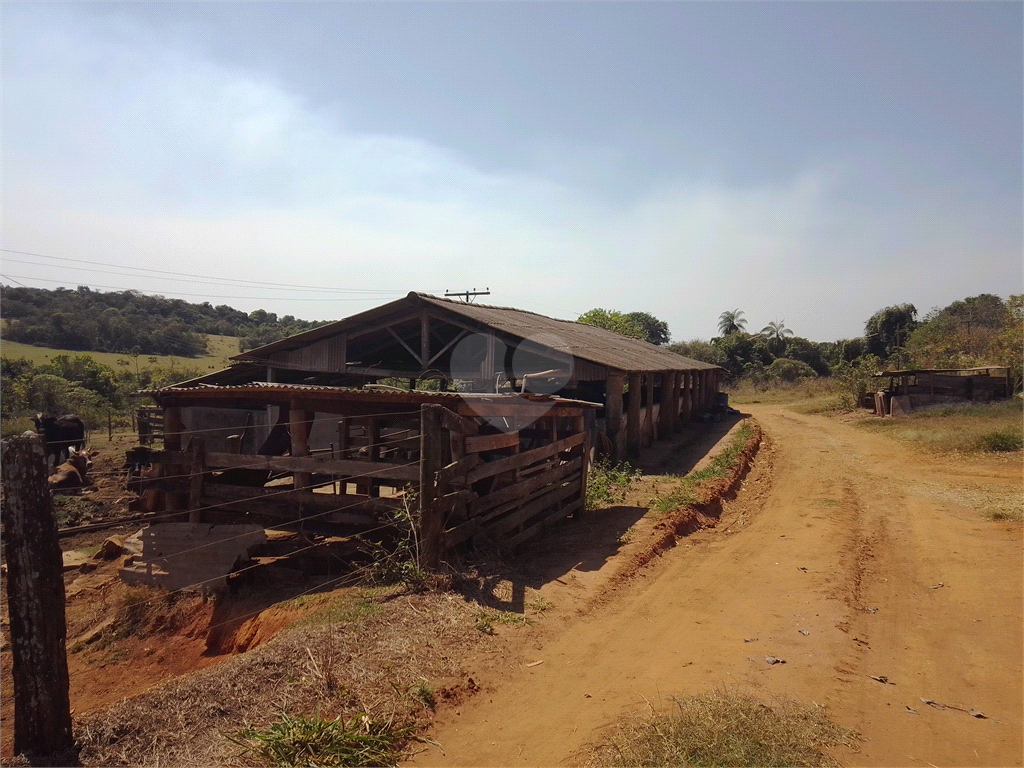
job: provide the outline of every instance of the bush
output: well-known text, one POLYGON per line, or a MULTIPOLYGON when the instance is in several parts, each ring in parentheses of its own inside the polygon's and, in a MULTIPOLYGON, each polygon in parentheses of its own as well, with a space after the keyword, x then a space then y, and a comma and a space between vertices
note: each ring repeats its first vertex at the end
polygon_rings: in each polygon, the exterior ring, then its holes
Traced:
POLYGON ((787 358, 776 358, 765 370, 766 376, 770 379, 791 383, 803 379, 814 378, 818 375, 812 367, 806 363, 801 361, 787 358))
POLYGON ((633 467, 627 462, 615 464, 606 459, 602 458, 592 463, 588 471, 585 508, 589 510, 593 509, 622 500, 632 483, 642 475, 640 470, 633 467))
POLYGON ((1009 429, 1005 429, 982 435, 977 441, 977 448, 983 451, 994 452, 1010 452, 1024 450, 1024 435, 1009 429))

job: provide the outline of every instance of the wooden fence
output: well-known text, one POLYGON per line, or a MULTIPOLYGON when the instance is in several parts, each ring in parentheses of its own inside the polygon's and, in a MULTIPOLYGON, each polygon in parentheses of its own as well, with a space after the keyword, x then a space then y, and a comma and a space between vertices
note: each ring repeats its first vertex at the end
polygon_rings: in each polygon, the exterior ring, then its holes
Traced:
MULTIPOLYGON (((225 522, 243 513, 250 520, 266 517, 288 522, 310 521, 371 527, 380 525, 382 516, 408 505, 407 487, 416 487, 423 560, 428 567, 438 567, 446 551, 476 536, 487 535, 514 547, 537 535, 555 521, 583 510, 590 442, 583 416, 546 416, 521 429, 502 429, 458 414, 438 404, 424 403, 418 412, 399 416, 395 423, 375 417, 359 416, 338 419, 338 442, 329 449, 312 453, 304 448, 302 429, 292 423, 290 456, 205 451, 204 440, 193 435, 186 450, 157 450, 141 447, 128 451, 128 465, 148 468, 128 486, 140 494, 137 510, 177 512, 192 522, 225 522)), ((229 449, 237 449, 238 441, 227 440, 229 449)))

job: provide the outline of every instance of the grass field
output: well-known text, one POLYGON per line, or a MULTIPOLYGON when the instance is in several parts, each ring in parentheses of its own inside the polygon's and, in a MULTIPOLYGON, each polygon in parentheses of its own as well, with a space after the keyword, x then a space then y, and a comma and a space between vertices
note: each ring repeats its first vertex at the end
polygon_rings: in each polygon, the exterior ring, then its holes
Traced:
MULTIPOLYGON (((205 373, 229 366, 229 357, 239 353, 239 341, 238 337, 207 335, 209 355, 194 358, 177 356, 155 356, 143 355, 139 357, 139 366, 143 369, 152 364, 164 367, 187 368, 196 368, 205 373), (155 362, 149 361, 152 356, 155 362)), ((119 360, 126 360, 134 367, 128 355, 116 353, 73 351, 34 346, 2 339, 0 343, 0 355, 9 358, 26 358, 38 365, 44 365, 58 355, 88 355, 98 362, 117 369, 119 360)))

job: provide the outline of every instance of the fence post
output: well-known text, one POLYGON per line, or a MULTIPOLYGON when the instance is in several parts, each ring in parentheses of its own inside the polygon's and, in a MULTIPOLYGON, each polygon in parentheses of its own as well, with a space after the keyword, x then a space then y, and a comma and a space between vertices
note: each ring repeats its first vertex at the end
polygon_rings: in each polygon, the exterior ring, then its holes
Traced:
POLYGON ((436 474, 444 465, 445 453, 445 437, 441 419, 443 406, 431 403, 422 403, 421 409, 419 507, 420 513, 420 534, 422 567, 433 569, 440 567, 441 555, 441 542, 444 522, 442 509, 435 503, 437 497, 436 474))
POLYGON ((47 479, 47 467, 41 438, 34 437, 15 437, 0 444, 0 460, 5 507, 4 518, 4 553, 8 571, 7 587, 13 663, 14 715, 14 754, 25 754, 33 765, 78 765, 70 712, 69 681, 66 653, 65 599, 62 557, 47 479))
POLYGON ((205 467, 205 440, 194 436, 190 441, 189 450, 191 454, 189 507, 189 522, 197 524, 202 522, 203 513, 202 506, 203 478, 205 467))

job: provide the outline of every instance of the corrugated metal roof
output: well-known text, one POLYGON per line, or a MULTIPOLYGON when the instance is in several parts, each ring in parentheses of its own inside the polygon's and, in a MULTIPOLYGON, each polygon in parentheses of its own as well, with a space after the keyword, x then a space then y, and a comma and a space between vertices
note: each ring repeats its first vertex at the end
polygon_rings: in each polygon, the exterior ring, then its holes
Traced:
POLYGON ((541 334, 555 335, 575 357, 625 372, 713 370, 719 366, 687 358, 642 340, 629 338, 604 329, 573 321, 561 320, 519 309, 466 303, 413 292, 403 299, 241 354, 231 359, 242 360, 266 359, 272 353, 294 349, 334 335, 384 319, 389 315, 428 306, 441 314, 449 313, 462 319, 513 337, 524 339, 541 334))
POLYGON ((449 400, 464 400, 472 402, 513 402, 524 399, 531 402, 576 405, 584 407, 601 408, 600 404, 538 393, 504 394, 456 392, 438 392, 418 390, 382 390, 335 386, 262 382, 252 382, 238 385, 209 385, 185 386, 177 385, 159 389, 139 390, 136 395, 155 397, 195 392, 197 396, 214 396, 257 395, 261 397, 276 395, 294 396, 299 395, 323 395, 350 400, 418 403, 449 400))

